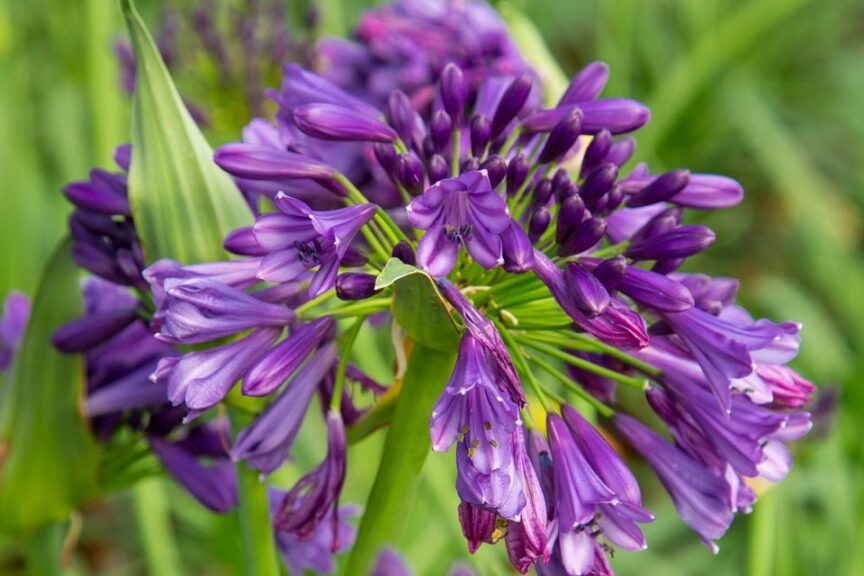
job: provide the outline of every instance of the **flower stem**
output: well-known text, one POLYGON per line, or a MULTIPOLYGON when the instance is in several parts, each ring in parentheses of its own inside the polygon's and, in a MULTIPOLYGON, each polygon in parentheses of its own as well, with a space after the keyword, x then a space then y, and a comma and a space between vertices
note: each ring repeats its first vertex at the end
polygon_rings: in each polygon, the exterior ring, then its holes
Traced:
POLYGON ((511 352, 511 357, 517 369, 528 382, 531 388, 543 407, 544 411, 549 412, 550 406, 546 397, 524 357, 522 349, 514 339, 506 327, 496 321, 495 323, 504 342, 511 352))
MULTIPOLYGON (((394 244, 400 240, 411 242, 404 233, 386 212, 379 206, 373 218, 382 228, 394 244)), ((341 173, 337 173, 334 177, 347 191, 349 200, 359 203, 371 203, 350 180, 341 173)))
POLYGON ((183 574, 178 551, 176 547, 169 514, 169 506, 164 490, 164 484, 160 478, 156 477, 137 482, 133 490, 133 498, 139 537, 144 550, 147 565, 149 573, 170 576, 183 574))
MULTIPOLYGON (((259 473, 247 466, 246 462, 240 461, 236 464, 239 504, 238 509, 240 520, 245 562, 245 574, 249 576, 281 576, 270 514, 267 486, 259 480, 259 473)), ((234 435, 250 423, 253 415, 243 410, 229 406, 229 417, 234 435)))
POLYGON ((386 311, 390 309, 392 302, 392 298, 386 297, 379 297, 374 299, 350 304, 339 307, 322 310, 308 310, 297 314, 298 318, 305 321, 313 320, 325 316, 331 316, 336 319, 361 316, 367 316, 371 314, 386 311))
POLYGON ((595 398, 565 375, 547 362, 536 356, 531 356, 531 362, 535 364, 547 372, 562 383, 568 389, 575 393, 581 398, 587 402, 605 417, 610 417, 615 414, 613 409, 595 398))
POLYGON ((458 177, 460 169, 459 163, 461 155, 461 132, 458 126, 453 128, 452 137, 452 146, 451 177, 455 178, 458 177))
POLYGON ((445 352, 432 349, 414 342, 408 367, 386 439, 378 472, 361 521, 356 542, 343 573, 354 575, 368 574, 371 566, 382 546, 398 544, 403 534, 419 489, 423 467, 431 446, 429 431, 429 418, 435 403, 443 390, 455 363, 456 351, 445 352))
POLYGON ((623 375, 617 372, 578 357, 546 344, 537 342, 531 338, 520 335, 518 338, 520 342, 536 350, 544 353, 584 370, 614 381, 643 391, 647 381, 623 375))
POLYGON ((314 310, 320 306, 320 305, 329 300, 336 295, 335 289, 331 289, 297 307, 295 311, 298 317, 302 316, 307 313, 314 310))
POLYGON ((662 371, 656 367, 630 355, 614 347, 580 333, 570 331, 566 333, 555 332, 544 334, 537 334, 525 335, 525 337, 548 344, 565 347, 580 348, 605 354, 613 357, 627 364, 648 375, 655 377, 660 376, 662 371))
POLYGON ((350 329, 345 335, 341 345, 342 347, 333 390, 333 394, 331 398, 330 409, 339 412, 341 405, 342 392, 344 384, 348 361, 352 350, 353 344, 357 337, 367 317, 368 316, 360 316, 354 323, 350 329))

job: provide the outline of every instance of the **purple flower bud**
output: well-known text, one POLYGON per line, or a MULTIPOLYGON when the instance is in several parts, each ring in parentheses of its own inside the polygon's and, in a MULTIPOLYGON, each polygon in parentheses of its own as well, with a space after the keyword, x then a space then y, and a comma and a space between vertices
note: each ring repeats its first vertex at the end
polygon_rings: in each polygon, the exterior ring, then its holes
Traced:
POLYGON ((596 266, 592 272, 604 285, 609 290, 615 290, 618 286, 623 278, 627 269, 627 262, 623 255, 603 261, 596 266))
POLYGON ((606 163, 602 163, 591 171, 586 177, 582 185, 580 192, 581 197, 587 206, 592 206, 612 189, 618 174, 617 168, 614 164, 606 163))
MULTIPOLYGON (((701 174, 692 174, 688 184, 668 201, 681 206, 702 209, 709 209, 728 208, 736 205, 743 199, 743 189, 738 182, 730 178, 722 176, 701 174)), ((625 192, 629 194, 634 194, 654 181, 658 177, 649 175, 645 172, 637 176, 628 177, 623 183, 625 192)))
POLYGON ((491 138, 491 123, 488 117, 483 114, 472 117, 470 127, 471 151, 473 155, 478 157, 482 155, 491 138))
POLYGON ((506 177, 508 165, 499 155, 492 155, 480 164, 480 169, 486 169, 492 188, 496 189, 506 177))
POLYGON ((564 240, 559 246, 558 253, 564 257, 579 254, 594 246, 602 238, 606 228, 606 220, 595 216, 591 216, 582 222, 572 231, 566 236, 564 240))
POLYGON ((214 154, 214 161, 224 170, 235 176, 256 180, 302 179, 306 178, 320 181, 332 179, 335 171, 331 166, 313 160, 306 156, 269 147, 238 143, 222 145, 214 154))
POLYGON ((623 277, 617 285, 618 289, 640 304, 659 310, 675 312, 684 311, 694 306, 694 299, 685 286, 678 282, 658 273, 633 267, 628 267, 623 277))
POLYGON ((534 211, 529 223, 529 238, 532 244, 537 242, 543 235, 548 228, 551 222, 551 212, 547 207, 541 206, 534 211))
POLYGON ((233 386, 262 354, 273 344, 281 333, 281 329, 271 328, 259 328, 243 339, 207 350, 188 353, 182 356, 163 358, 150 378, 155 382, 167 381, 168 398, 175 406, 183 403, 192 411, 202 411, 214 406, 224 398, 233 386))
POLYGON ((267 396, 275 391, 290 377, 306 358, 327 336, 334 327, 334 323, 331 318, 325 317, 295 328, 291 335, 261 356, 259 360, 249 369, 244 378, 242 385, 243 394, 249 396, 267 396))
POLYGON ((52 342, 57 349, 67 354, 78 353, 91 349, 105 342, 119 333, 137 319, 137 302, 133 302, 129 305, 86 315, 70 322, 57 329, 52 335, 52 342))
POLYGON ((445 110, 453 120, 454 124, 458 126, 461 122, 464 107, 466 92, 463 72, 460 67, 452 63, 448 63, 441 72, 440 85, 440 89, 441 99, 445 110))
POLYGON ((285 496, 281 503, 275 522, 278 529, 291 532, 302 538, 310 535, 327 515, 338 514, 338 502, 344 481, 346 469, 346 452, 347 444, 344 425, 339 412, 330 410, 327 414, 327 431, 328 445, 326 457, 320 465, 301 478, 285 496))
POLYGON ((501 97, 492 119, 491 128, 491 136, 493 140, 499 137, 514 118, 516 118, 526 102, 533 88, 533 79, 530 73, 525 73, 512 81, 501 97))
POLYGON ((597 61, 589 64, 582 68, 579 72, 571 81, 567 89, 559 101, 559 106, 589 101, 596 99, 605 86, 609 75, 609 68, 605 63, 597 61))
POLYGON ((552 192, 557 200, 561 203, 568 194, 571 183, 570 177, 566 169, 562 168, 559 168, 552 177, 552 192))
POLYGON ((427 172, 429 177, 430 184, 435 184, 443 180, 449 176, 449 166, 447 160, 440 154, 433 154, 428 161, 428 168, 427 172))
POLYGON ((519 154, 509 161, 507 175, 507 196, 513 196, 522 187, 527 177, 529 170, 529 165, 524 155, 519 154))
POLYGON ((577 109, 573 109, 552 129, 543 148, 542 149, 537 160, 538 164, 544 164, 562 159, 569 151, 579 138, 581 127, 582 113, 577 109))
POLYGON ((223 245, 226 250, 234 254, 250 256, 261 256, 266 255, 267 251, 258 244, 253 232, 253 227, 250 226, 237 229, 226 235, 223 245))
POLYGON ((671 208, 662 211, 648 220, 634 233, 630 239, 631 243, 635 243, 647 240, 660 234, 666 233, 676 229, 681 222, 684 213, 678 208, 671 208))
POLYGON ((116 164, 125 172, 129 172, 131 164, 132 154, 132 149, 131 144, 124 144, 115 148, 113 158, 116 164))
POLYGON ((624 165, 632 156, 635 150, 636 142, 633 138, 628 137, 619 140, 613 143, 606 156, 605 160, 620 167, 624 165))
POLYGON ((102 170, 91 170, 89 181, 77 182, 67 185, 63 191, 68 200, 76 206, 89 211, 110 215, 118 214, 131 217, 131 210, 127 196, 124 176, 111 174, 102 170))
POLYGON ((679 258, 686 258, 702 251, 713 243, 716 237, 712 230, 704 226, 698 225, 679 226, 672 230, 633 242, 627 250, 625 255, 636 260, 649 260, 679 258))
POLYGON ((501 234, 502 246, 502 253, 504 261, 503 268, 508 272, 515 274, 520 274, 532 269, 534 260, 532 243, 519 223, 512 221, 510 226, 501 234))
POLYGON ((383 143, 374 143, 373 148, 374 154, 377 162, 388 175, 394 175, 396 170, 396 165, 397 153, 392 145, 383 143))
POLYGON ((390 548, 382 548, 377 556, 374 565, 368 576, 414 576, 405 561, 399 553, 390 548))
POLYGON ((585 215, 585 208, 583 200, 578 196, 574 195, 565 199, 561 205, 556 226, 556 240, 560 245, 570 235, 575 228, 579 226, 585 215))
POLYGON ((581 130, 583 134, 595 134, 605 129, 614 135, 631 132, 641 127, 647 123, 650 117, 650 111, 641 103, 628 99, 603 99, 605 100, 589 101, 534 113, 521 121, 522 128, 528 132, 548 132, 574 108, 578 108, 583 114, 581 130))
POLYGON ((294 109, 293 118, 295 124, 301 131, 310 136, 324 140, 345 141, 381 142, 388 143, 395 141, 398 137, 397 133, 385 123, 378 119, 339 105, 318 103, 300 106, 294 109))
POLYGON ((439 153, 445 150, 451 139, 453 126, 449 114, 443 110, 437 110, 433 116, 430 127, 431 136, 435 151, 439 153))
POLYGON ((581 169, 581 175, 584 177, 595 167, 606 160, 606 156, 612 145, 612 136, 608 130, 601 130, 592 140, 587 149, 583 158, 581 169))
POLYGON ((564 274, 565 281, 571 301, 590 318, 603 313, 609 304, 610 300, 609 294, 604 286, 593 274, 578 263, 569 262, 566 267, 564 274))
POLYGON ((376 276, 362 273, 341 273, 336 280, 336 293, 338 298, 342 300, 360 300, 368 298, 375 294, 375 284, 376 276))
POLYGON ((425 135, 425 127, 423 122, 419 115, 412 106, 410 100, 406 94, 400 90, 394 90, 388 99, 387 116, 389 123, 396 132, 401 140, 409 147, 420 143, 425 135))
POLYGON ((11 365, 24 334, 30 315, 30 301, 25 295, 19 292, 10 292, 4 302, 3 315, 0 319, 0 373, 6 371, 11 365))
POLYGON ((460 173, 464 173, 468 172, 477 171, 480 169, 480 164, 479 159, 474 157, 470 157, 465 159, 460 166, 460 173))
POLYGON ((411 245, 404 241, 400 241, 393 247, 392 256, 399 259, 404 263, 410 265, 416 265, 416 255, 411 245))
MULTIPOLYGON (((269 474, 278 469, 288 456, 306 413, 313 394, 325 375, 331 368, 336 358, 335 348, 331 345, 318 351, 304 366, 276 400, 271 403, 252 424, 238 433, 235 444, 231 451, 231 457, 235 460, 247 460, 249 466, 265 474, 269 474)), ((266 356, 253 370, 257 369, 267 358, 266 356)), ((285 379, 280 377, 279 383, 285 379)))
POLYGON ((218 465, 207 468, 198 463, 196 457, 179 445, 151 435, 148 439, 151 448, 167 471, 193 496, 205 507, 215 512, 226 513, 237 506, 237 481, 233 464, 225 459, 218 465))
POLYGON ((543 178, 537 182, 532 192, 532 203, 536 206, 546 206, 552 195, 553 184, 551 180, 547 178, 543 178))
POLYGON ((468 543, 469 553, 474 554, 483 542, 494 543, 492 538, 496 528, 497 514, 493 511, 487 510, 463 501, 458 505, 458 514, 463 533, 468 543))
POLYGON ((628 207, 639 207, 660 202, 666 201, 678 194, 690 183, 690 172, 687 170, 675 170, 666 173, 660 176, 640 191, 628 198, 628 207))
POLYGON ((396 174, 399 182, 413 197, 423 192, 424 176, 424 169, 421 161, 415 156, 408 154, 399 154, 396 166, 396 174))

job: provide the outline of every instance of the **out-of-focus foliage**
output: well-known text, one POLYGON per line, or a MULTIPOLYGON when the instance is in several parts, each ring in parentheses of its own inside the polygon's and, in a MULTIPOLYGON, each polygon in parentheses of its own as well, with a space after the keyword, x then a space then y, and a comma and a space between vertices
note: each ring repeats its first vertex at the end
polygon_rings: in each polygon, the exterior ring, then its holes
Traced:
MULTIPOLYGON (((706 215, 719 240, 700 260, 700 268, 742 278, 744 302, 766 316, 799 319, 805 323, 803 351, 796 367, 838 400, 836 413, 824 401, 817 432, 799 446, 795 470, 781 487, 766 489, 752 516, 739 519, 714 558, 682 524, 647 469, 643 488, 659 520, 645 531, 651 547, 645 553, 616 555, 615 566, 620 575, 752 574, 757 575, 833 574, 854 576, 864 563, 864 429, 864 260, 861 250, 864 178, 864 5, 854 0, 604 0, 547 2, 510 0, 533 21, 568 75, 593 59, 607 60, 613 70, 607 94, 641 99, 652 108, 653 120, 641 133, 636 159, 649 161, 656 171, 680 167, 731 175, 745 184, 745 203, 722 214, 706 215)), ((62 233, 67 207, 59 191, 64 182, 82 178, 92 165, 109 166, 112 147, 129 139, 129 101, 122 91, 112 43, 124 33, 119 8, 107 0, 0 0, 0 243, 0 295, 15 287, 33 295, 40 268, 62 233)), ((456 517, 455 472, 451 456, 432 454, 424 468, 418 504, 405 532, 406 552, 417 574, 442 574, 457 559, 469 559, 456 517)), ((130 574, 143 571, 147 529, 130 521, 141 496, 135 492, 88 507, 74 567, 81 573, 130 574)), ((237 517, 218 517, 203 510, 179 490, 166 484, 178 549, 188 573, 238 573, 242 569, 237 517)), ((202 64, 175 71, 183 96, 205 108, 217 110, 209 136, 213 145, 239 131, 246 104, 224 92, 202 90, 215 71, 202 64)), ((364 502, 373 483, 383 438, 375 436, 352 447, 345 501, 364 502)), ((320 457, 322 428, 313 414, 298 443, 296 465, 276 475, 287 484, 320 457)), ((321 29, 337 32, 369 3, 359 0, 328 0, 319 4, 321 29)), ((502 548, 483 547, 472 560, 481 575, 502 574, 502 548)), ((0 540, 0 573, 19 574, 22 546, 0 540)), ((155 26, 159 4, 185 10, 192 2, 140 1, 145 20, 155 26)), ((289 25, 301 25, 309 2, 292 2, 285 16, 289 25)), ((371 373, 391 360, 358 353, 371 373)))

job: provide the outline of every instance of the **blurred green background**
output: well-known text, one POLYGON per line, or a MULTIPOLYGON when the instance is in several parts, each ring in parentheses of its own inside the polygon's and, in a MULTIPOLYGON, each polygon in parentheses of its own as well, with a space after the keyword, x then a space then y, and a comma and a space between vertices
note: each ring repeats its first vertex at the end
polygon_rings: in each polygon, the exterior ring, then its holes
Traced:
MULTIPOLYGON (((648 552, 617 555, 613 565, 620 575, 864 575, 864 266, 861 250, 864 176, 864 4, 858 0, 576 0, 553 2, 512 2, 533 20, 568 75, 595 58, 609 62, 613 73, 605 94, 638 98, 652 107, 652 122, 640 132, 636 158, 650 162, 655 171, 682 167, 734 176, 748 193, 742 206, 703 218, 718 232, 718 242, 696 262, 701 271, 742 278, 742 300, 756 312, 777 319, 793 319, 805 322, 803 350, 795 367, 822 387, 821 411, 812 437, 797 445, 796 466, 786 483, 766 489, 752 515, 739 517, 714 558, 683 525, 647 470, 641 477, 658 521, 647 528, 648 552)), ((59 192, 64 183, 84 177, 91 166, 109 166, 113 147, 128 140, 129 99, 120 88, 120 69, 112 47, 123 32, 119 10, 112 0, 0 0, 0 296, 14 287, 32 294, 42 263, 64 230, 67 205, 59 192)), ((481 575, 503 574, 503 546, 482 549, 475 559, 469 558, 456 521, 452 455, 432 455, 404 549, 417 574, 442 575, 455 560, 472 561, 481 575)), ((82 574, 148 574, 147 541, 137 529, 135 509, 142 489, 88 507, 72 572, 82 574)), ((231 574, 240 571, 236 518, 209 515, 177 489, 156 478, 142 490, 167 491, 176 550, 190 574, 231 574)), ((212 113, 211 145, 235 138, 249 112, 243 92, 219 82, 211 60, 181 34, 179 51, 187 50, 184 64, 172 70, 183 95, 212 113)), ((352 455, 346 500, 362 502, 373 478, 379 441, 369 440, 352 455)), ((339 34, 369 2, 329 0, 320 4, 320 31, 339 34)), ((183 15, 202 1, 140 1, 150 27, 158 28, 167 8, 183 15)), ((311 418, 297 453, 299 471, 319 458, 317 419, 311 418)), ((21 545, 0 539, 0 574, 18 574, 24 567, 21 545)), ((297 25, 304 20, 308 5, 286 0, 285 18, 297 25)), ((263 70, 262 84, 276 84, 278 69, 263 70)), ((202 3, 241 8, 247 0, 202 3)))

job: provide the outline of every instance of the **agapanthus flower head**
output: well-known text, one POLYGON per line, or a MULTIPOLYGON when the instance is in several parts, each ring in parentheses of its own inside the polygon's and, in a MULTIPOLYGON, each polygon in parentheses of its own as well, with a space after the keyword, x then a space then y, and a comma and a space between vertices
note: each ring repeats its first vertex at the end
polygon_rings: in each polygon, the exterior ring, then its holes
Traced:
POLYGON ((320 41, 317 48, 322 75, 354 94, 362 94, 367 101, 382 103, 397 89, 407 93, 418 108, 428 104, 434 95, 430 89, 451 63, 456 64, 467 88, 472 89, 489 76, 514 77, 530 70, 500 16, 483 1, 437 0, 430 1, 400 0, 365 13, 354 31, 354 41, 326 38, 320 41))
POLYGON ((27 325, 30 313, 30 300, 20 292, 11 292, 4 300, 3 315, 0 319, 0 372, 5 372, 11 365, 27 325))

